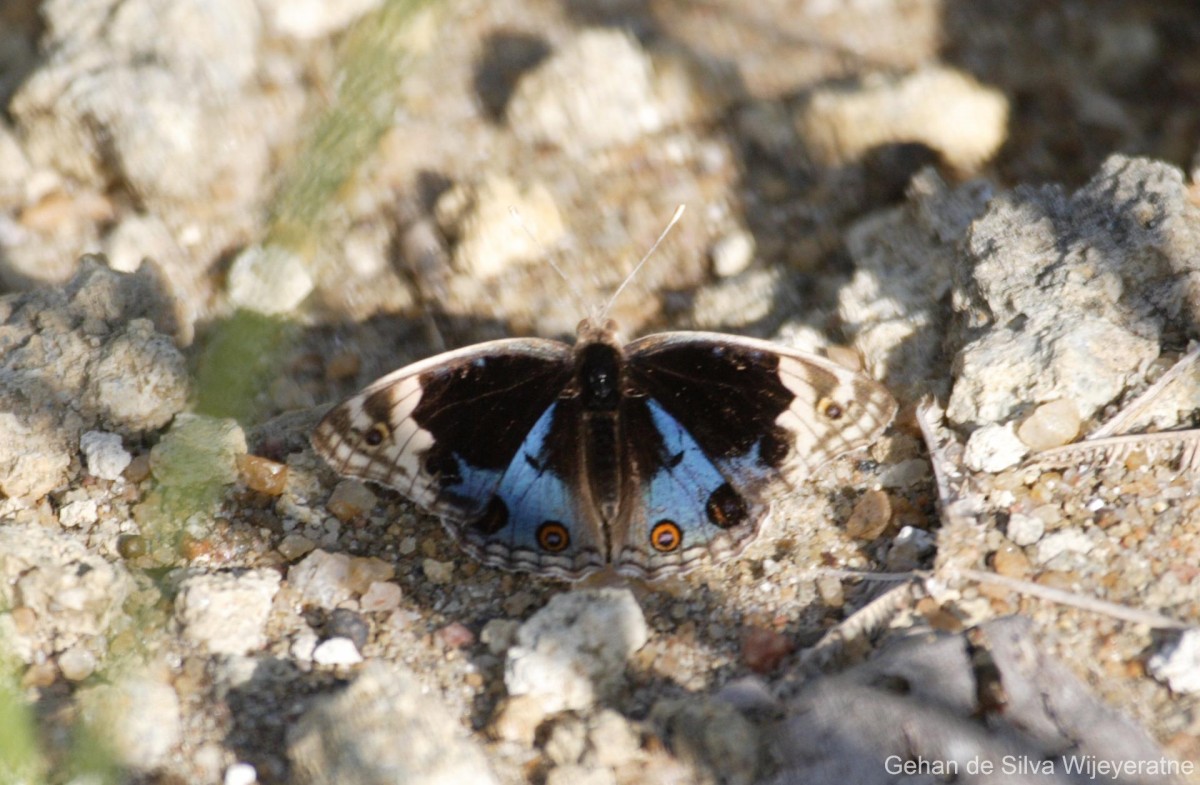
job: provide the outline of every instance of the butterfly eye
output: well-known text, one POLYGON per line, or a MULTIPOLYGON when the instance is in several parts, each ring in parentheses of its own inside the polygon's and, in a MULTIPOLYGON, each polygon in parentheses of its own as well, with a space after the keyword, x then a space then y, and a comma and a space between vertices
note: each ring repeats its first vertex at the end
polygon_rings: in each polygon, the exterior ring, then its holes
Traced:
POLYGON ((844 410, 841 405, 829 398, 821 398, 817 403, 816 407, 819 414, 831 420, 836 421, 841 419, 844 415, 844 410))
POLYGON ((679 526, 675 522, 668 520, 662 520, 653 527, 650 538, 652 547, 659 552, 671 552, 678 549, 682 540, 682 533, 679 526))
POLYGON ((383 422, 376 422, 364 436, 364 440, 367 445, 372 447, 376 447, 383 443, 390 435, 391 432, 389 426, 383 422))
POLYGON ((547 521, 538 528, 536 535, 538 544, 546 551, 552 553, 557 553, 566 549, 570 543, 570 534, 564 525, 556 521, 547 521))

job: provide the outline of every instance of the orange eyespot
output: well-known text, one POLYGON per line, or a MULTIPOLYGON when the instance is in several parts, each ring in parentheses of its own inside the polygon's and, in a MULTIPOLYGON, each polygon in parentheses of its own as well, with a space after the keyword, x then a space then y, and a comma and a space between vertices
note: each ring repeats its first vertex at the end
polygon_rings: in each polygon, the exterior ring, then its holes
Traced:
POLYGON ((827 418, 834 421, 839 420, 844 416, 844 410, 841 405, 829 398, 824 397, 819 399, 816 405, 818 413, 827 418))
POLYGON ((381 421, 376 423, 364 434, 364 440, 367 445, 372 447, 376 447, 383 443, 391 435, 391 430, 387 423, 381 421))
POLYGON ((545 521, 538 529, 536 533, 536 539, 541 548, 550 553, 560 553, 570 545, 570 536, 568 530, 562 523, 555 521, 545 521))
POLYGON ((653 528, 650 535, 651 546, 659 552, 672 552, 678 549, 682 542, 682 533, 680 528, 675 522, 668 520, 661 520, 653 528))

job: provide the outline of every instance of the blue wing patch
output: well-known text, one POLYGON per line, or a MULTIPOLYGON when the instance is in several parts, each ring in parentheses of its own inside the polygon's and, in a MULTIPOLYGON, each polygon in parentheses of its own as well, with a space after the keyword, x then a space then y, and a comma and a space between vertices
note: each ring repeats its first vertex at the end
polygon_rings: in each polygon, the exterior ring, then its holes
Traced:
POLYGON ((662 440, 665 457, 664 462, 644 485, 646 519, 652 525, 662 520, 675 522, 682 530, 685 542, 694 543, 696 539, 705 540, 713 534, 704 530, 709 526, 706 509, 710 496, 727 481, 687 431, 654 400, 650 398, 648 405, 653 422, 662 440))

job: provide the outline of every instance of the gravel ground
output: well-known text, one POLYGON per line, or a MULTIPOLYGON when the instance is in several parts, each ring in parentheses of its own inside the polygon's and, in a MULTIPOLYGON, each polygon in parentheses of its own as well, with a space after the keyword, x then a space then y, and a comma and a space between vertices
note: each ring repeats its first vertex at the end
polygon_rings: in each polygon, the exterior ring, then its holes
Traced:
POLYGON ((653 3, 210 0, 8 0, 0 9, 0 682, 0 780, 16 782, 249 783, 506 783, 1091 782, 1200 782, 1200 367, 1194 342, 1200 322, 1200 12, 1186 3, 909 0, 653 3), (688 212, 613 308, 628 338, 663 329, 715 330, 765 338, 859 364, 893 391, 901 412, 881 440, 777 498, 761 534, 740 557, 650 584, 600 577, 577 584, 492 570, 459 552, 437 521, 391 490, 336 477, 307 443, 326 408, 389 370, 445 349, 503 336, 563 337, 614 291, 681 203, 688 212))

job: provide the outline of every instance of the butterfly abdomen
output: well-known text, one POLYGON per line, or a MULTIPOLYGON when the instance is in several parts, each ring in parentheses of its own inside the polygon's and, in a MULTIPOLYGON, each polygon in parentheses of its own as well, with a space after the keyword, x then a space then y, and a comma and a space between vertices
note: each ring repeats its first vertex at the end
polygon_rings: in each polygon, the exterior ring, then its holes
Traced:
POLYGON ((583 451, 584 480, 589 488, 592 502, 603 520, 611 523, 619 514, 623 481, 620 449, 619 410, 622 397, 624 359, 620 348, 611 341, 611 336, 601 336, 594 341, 581 346, 576 356, 574 387, 578 390, 583 437, 578 443, 583 451))

